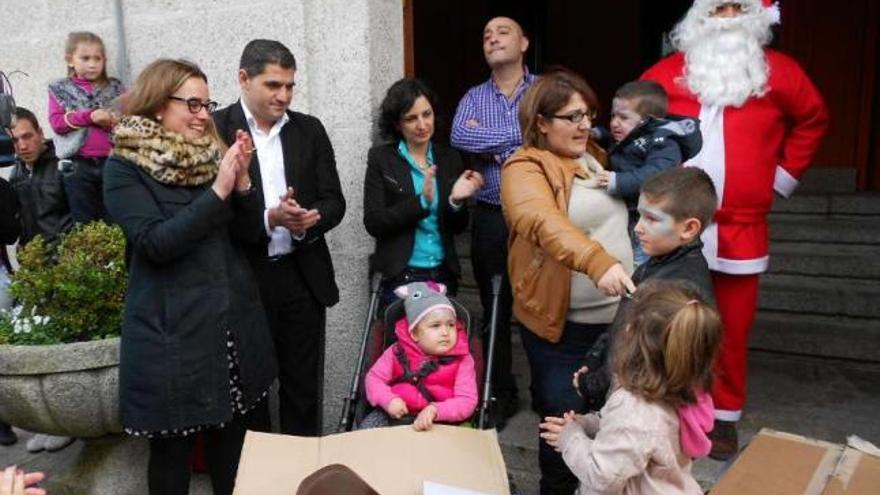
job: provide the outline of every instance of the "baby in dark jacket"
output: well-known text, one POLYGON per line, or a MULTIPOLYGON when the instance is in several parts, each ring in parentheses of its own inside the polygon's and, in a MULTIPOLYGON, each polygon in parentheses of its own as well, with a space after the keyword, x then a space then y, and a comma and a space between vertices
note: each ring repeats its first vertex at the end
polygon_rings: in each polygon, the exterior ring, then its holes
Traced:
POLYGON ((635 266, 642 265, 648 257, 642 250, 632 230, 638 221, 637 204, 640 189, 645 181, 656 174, 680 164, 696 155, 702 147, 702 139, 697 118, 667 116, 667 94, 661 85, 652 81, 632 81, 617 90, 613 99, 610 127, 613 143, 608 150, 610 170, 599 175, 599 183, 607 188, 609 193, 622 198, 627 204, 629 215, 628 231, 633 245, 635 266))
MULTIPOLYGON (((707 304, 716 306, 709 268, 702 251, 703 245, 699 237, 711 221, 717 206, 717 197, 713 183, 707 174, 701 169, 689 167, 675 167, 655 175, 644 183, 638 202, 638 212, 641 216, 634 230, 649 259, 635 270, 632 279, 636 286, 647 280, 679 280, 692 286, 707 304)), ((587 354, 580 369, 574 373, 573 384, 592 410, 599 410, 604 403, 611 380, 607 361, 610 342, 621 321, 625 321, 629 305, 629 299, 622 299, 617 315, 608 332, 600 337, 587 354)))

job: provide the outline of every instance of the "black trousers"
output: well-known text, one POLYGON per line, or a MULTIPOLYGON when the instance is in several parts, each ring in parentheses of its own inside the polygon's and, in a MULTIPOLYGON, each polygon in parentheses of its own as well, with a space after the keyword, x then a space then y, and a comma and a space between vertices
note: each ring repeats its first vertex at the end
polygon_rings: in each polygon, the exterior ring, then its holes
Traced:
POLYGON ((317 436, 321 434, 322 401, 325 342, 326 309, 312 294, 306 284, 294 259, 295 251, 274 261, 262 260, 254 266, 276 351, 279 370, 279 412, 281 433, 302 436, 317 436))
MULTIPOLYGON (((566 412, 573 410, 579 413, 585 412, 585 402, 578 395, 571 382, 572 375, 582 363, 583 358, 595 342, 607 330, 608 324, 590 324, 566 322, 560 341, 555 344, 539 337, 524 327, 520 333, 530 368, 532 398, 535 410, 542 419, 548 416, 560 417, 566 412)), ((540 495, 569 495, 577 491, 578 480, 565 463, 561 454, 539 437, 538 461, 541 473, 540 488, 540 495)))
POLYGON ((103 175, 104 159, 80 157, 76 155, 62 165, 63 182, 71 214, 76 223, 87 223, 97 220, 107 221, 108 217, 103 200, 103 175))
MULTIPOLYGON (((264 399, 244 416, 233 415, 233 420, 222 428, 205 430, 203 434, 205 445, 205 454, 214 495, 232 495, 245 434, 247 430, 270 431, 270 420, 267 399, 264 399)), ((148 467, 148 483, 150 495, 185 495, 189 493, 191 473, 191 463, 196 443, 196 434, 186 436, 151 439, 148 467)))
MULTIPOLYGON (((484 331, 488 331, 491 316, 492 302, 491 278, 497 274, 503 275, 498 308, 495 351, 493 362, 492 386, 502 413, 506 416, 513 412, 503 410, 510 404, 515 404, 517 393, 511 369, 512 356, 511 341, 512 296, 507 269, 507 253, 508 230, 500 207, 484 203, 478 202, 472 213, 472 241, 471 252, 473 269, 479 289, 483 315, 482 319, 484 331)), ((488 338, 484 338, 484 352, 488 352, 488 338)))

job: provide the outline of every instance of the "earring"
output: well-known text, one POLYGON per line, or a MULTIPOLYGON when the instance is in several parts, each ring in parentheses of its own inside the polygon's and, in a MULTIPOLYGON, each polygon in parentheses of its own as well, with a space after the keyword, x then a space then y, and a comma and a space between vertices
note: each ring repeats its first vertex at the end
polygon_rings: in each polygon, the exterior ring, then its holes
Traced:
POLYGON ((158 121, 162 121, 162 115, 156 115, 156 120, 158 121))

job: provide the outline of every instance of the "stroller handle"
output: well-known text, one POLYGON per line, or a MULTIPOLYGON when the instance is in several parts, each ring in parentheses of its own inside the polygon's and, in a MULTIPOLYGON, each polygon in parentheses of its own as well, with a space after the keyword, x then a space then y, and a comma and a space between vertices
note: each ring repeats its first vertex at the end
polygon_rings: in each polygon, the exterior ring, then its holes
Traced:
POLYGON ((343 401, 343 407, 337 431, 339 432, 350 431, 353 425, 354 417, 354 405, 358 397, 358 392, 360 385, 360 376, 366 360, 367 344, 369 336, 371 322, 377 306, 379 297, 379 293, 383 276, 382 272, 375 272, 372 276, 370 282, 370 302, 364 324, 356 370, 352 379, 348 394, 343 401))

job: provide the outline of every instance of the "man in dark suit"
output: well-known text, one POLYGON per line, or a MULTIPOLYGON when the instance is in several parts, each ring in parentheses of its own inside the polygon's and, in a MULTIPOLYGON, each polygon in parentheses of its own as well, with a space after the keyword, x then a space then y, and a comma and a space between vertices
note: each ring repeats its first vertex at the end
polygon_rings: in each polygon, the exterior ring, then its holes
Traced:
POLYGON ((214 113, 214 121, 223 140, 228 144, 233 144, 237 128, 249 132, 256 148, 250 167, 251 186, 262 201, 262 208, 247 215, 248 220, 235 226, 252 234, 245 237, 259 240, 244 247, 257 278, 274 339, 280 372, 280 420, 282 433, 300 435, 319 435, 321 431, 322 398, 326 308, 338 302, 339 296, 330 254, 323 235, 340 223, 345 211, 345 200, 342 194, 332 147, 324 127, 315 117, 288 110, 293 95, 296 67, 294 55, 278 41, 257 39, 248 43, 242 53, 239 74, 241 101, 214 113))

